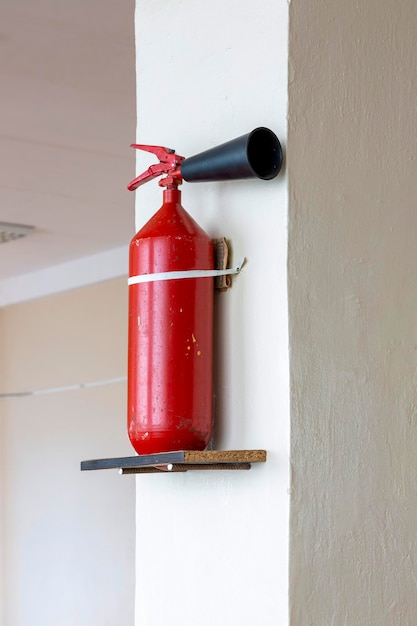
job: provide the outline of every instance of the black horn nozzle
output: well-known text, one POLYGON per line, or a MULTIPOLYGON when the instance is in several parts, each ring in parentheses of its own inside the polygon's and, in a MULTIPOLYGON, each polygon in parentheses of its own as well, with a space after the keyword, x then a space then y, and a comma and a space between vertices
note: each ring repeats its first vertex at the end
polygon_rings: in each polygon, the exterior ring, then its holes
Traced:
POLYGON ((249 133, 186 159, 181 163, 180 170, 183 179, 188 182, 203 182, 233 180, 257 177, 264 180, 270 180, 276 177, 280 170, 282 163, 282 148, 277 136, 270 130, 260 126, 249 133))

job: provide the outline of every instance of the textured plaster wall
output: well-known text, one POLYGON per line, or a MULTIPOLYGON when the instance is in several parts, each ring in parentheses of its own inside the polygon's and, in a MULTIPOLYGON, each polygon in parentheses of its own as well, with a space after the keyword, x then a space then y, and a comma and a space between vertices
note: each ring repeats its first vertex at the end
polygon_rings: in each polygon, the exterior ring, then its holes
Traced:
MULTIPOLYGON (((5 541, 3 529, 4 527, 4 498, 0 496, 0 626, 5 626, 4 617, 4 557, 5 541)), ((0 494, 4 494, 4 481, 3 477, 4 469, 4 461, 3 430, 1 426, 3 422, 3 406, 0 401, 0 494)), ((3 345, 4 338, 3 333, 3 313, 0 308, 0 346, 3 345)), ((0 380, 2 380, 4 373, 4 353, 0 348, 0 380)))
POLYGON ((290 47, 288 164, 289 180, 289 305, 291 362, 292 438, 292 495, 290 561, 291 626, 412 626, 417 614, 417 545, 416 522, 417 500, 417 367, 417 294, 416 261, 417 211, 416 120, 417 14, 415 0, 371 0, 367 2, 322 0, 311 3, 292 0, 290 7, 290 47))
MULTIPOLYGON (((274 626, 287 624, 288 571, 288 461, 289 415, 287 308, 286 287, 287 223, 286 172, 270 183, 256 180, 222 183, 183 185, 183 205, 212 237, 223 235, 231 239, 234 263, 243 255, 248 262, 229 292, 216 296, 215 327, 215 427, 214 446, 218 449, 267 448, 267 464, 253 467, 249 472, 197 472, 184 474, 141 476, 137 478, 137 626, 190 625, 208 626, 229 624, 274 626)), ((138 120, 137 142, 173 147, 186 157, 243 134, 260 125, 270 126, 286 144, 288 2, 272 0, 262 2, 183 0, 176 2, 138 0, 136 16, 138 120)), ((136 218, 138 229, 161 204, 161 190, 155 180, 137 190, 136 218)), ((144 171, 154 160, 151 155, 138 155, 138 172, 144 171)))
MULTIPOLYGON (((33 396, 0 398, 0 441, 2 445, 0 467, 3 471, 0 504, 2 516, 1 554, 4 582, 0 604, 5 626, 132 626, 134 615, 134 479, 111 472, 80 472, 80 460, 130 454, 130 446, 126 433, 126 385, 118 384, 33 396)), ((122 376, 126 373, 127 291, 125 278, 6 307, 0 310, 0 394, 87 383, 122 376)))

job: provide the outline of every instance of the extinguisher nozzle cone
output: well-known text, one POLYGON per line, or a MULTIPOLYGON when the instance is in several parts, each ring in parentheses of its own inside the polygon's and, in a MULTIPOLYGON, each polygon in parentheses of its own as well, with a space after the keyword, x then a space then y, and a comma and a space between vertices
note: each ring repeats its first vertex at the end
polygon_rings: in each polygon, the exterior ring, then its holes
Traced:
POLYGON ((265 180, 271 180, 277 176, 281 168, 283 156, 281 145, 276 135, 269 128, 260 127, 247 134, 215 147, 184 160, 180 167, 182 178, 188 182, 207 182, 233 180, 252 178, 259 178, 265 180))

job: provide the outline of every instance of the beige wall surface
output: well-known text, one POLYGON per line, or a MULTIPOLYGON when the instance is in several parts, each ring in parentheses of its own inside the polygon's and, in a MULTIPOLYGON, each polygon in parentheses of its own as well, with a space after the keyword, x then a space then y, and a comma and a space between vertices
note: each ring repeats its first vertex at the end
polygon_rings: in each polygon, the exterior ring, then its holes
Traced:
MULTIPOLYGON (((80 472, 80 460, 133 454, 125 432, 125 382, 54 393, 0 399, 3 479, 1 500, 3 507, 3 562, 5 577, 2 601, 5 626, 100 626, 107 625, 132 626, 134 606, 134 478, 120 476, 115 472, 80 472)), ((0 393, 6 394, 101 381, 124 376, 126 372, 127 289, 124 278, 107 282, 7 307, 0 311, 1 367, 0 393)))
MULTIPOLYGON (((4 575, 4 535, 3 531, 4 509, 4 500, 3 496, 4 492, 3 473, 4 459, 3 436, 3 429, 1 425, 3 424, 3 402, 0 401, 0 495, 1 493, 0 500, 0 626, 5 626, 4 619, 4 575)), ((0 308, 0 381, 2 380, 4 375, 3 358, 3 351, 1 347, 3 344, 3 326, 2 322, 3 318, 3 310, 0 308)))
POLYGON ((417 399, 416 395, 417 361, 416 198, 417 194, 416 123, 417 14, 415 0, 371 0, 367 2, 322 0, 312 3, 293 0, 290 5, 288 174, 289 178, 289 296, 292 415, 292 490, 290 566, 291 626, 410 626, 417 621, 417 540, 416 527, 417 495, 417 399))

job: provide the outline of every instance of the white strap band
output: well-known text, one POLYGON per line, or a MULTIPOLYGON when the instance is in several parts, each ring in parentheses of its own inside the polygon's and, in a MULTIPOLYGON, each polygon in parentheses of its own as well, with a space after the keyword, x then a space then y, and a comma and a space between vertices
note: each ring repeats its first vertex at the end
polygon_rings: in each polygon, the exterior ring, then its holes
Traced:
POLYGON ((148 274, 133 276, 128 278, 128 286, 142 283, 157 281, 179 279, 213 277, 227 275, 238 274, 241 270, 245 262, 245 258, 242 257, 236 267, 230 269, 220 270, 196 270, 174 271, 148 274))

